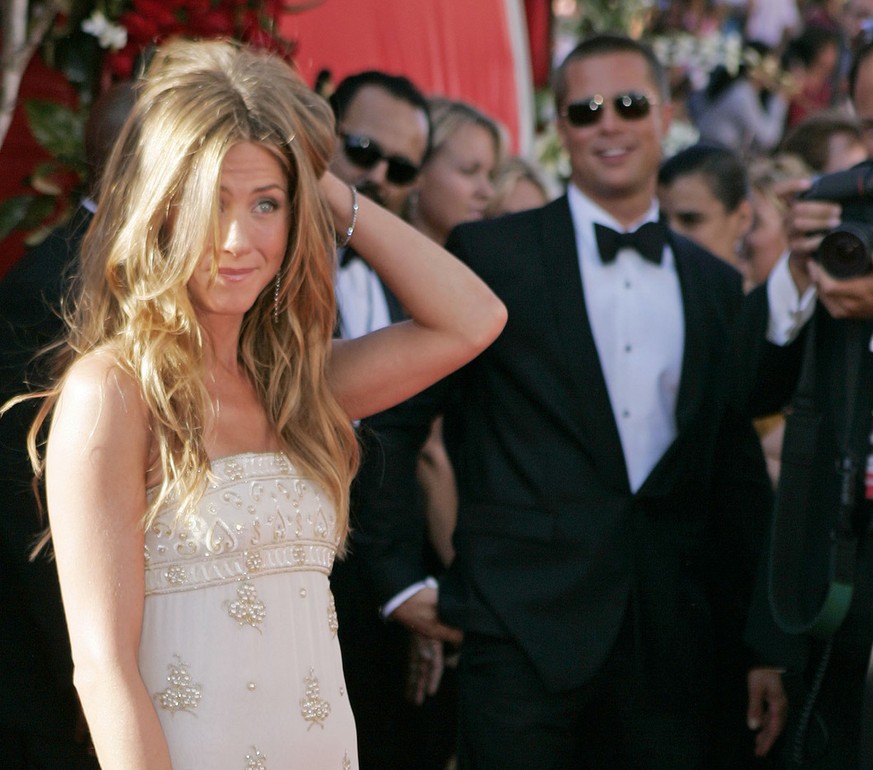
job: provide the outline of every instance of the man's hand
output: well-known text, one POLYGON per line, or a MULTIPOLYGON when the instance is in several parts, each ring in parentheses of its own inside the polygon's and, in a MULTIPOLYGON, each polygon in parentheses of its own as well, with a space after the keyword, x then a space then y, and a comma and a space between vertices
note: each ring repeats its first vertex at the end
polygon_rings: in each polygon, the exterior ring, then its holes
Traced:
POLYGON ((816 262, 810 261, 808 268, 808 274, 817 287, 818 299, 833 317, 839 319, 860 319, 873 318, 873 272, 854 278, 836 279, 831 276, 816 262))
POLYGON ((412 632, 410 636, 410 644, 408 668, 406 684, 406 698, 416 705, 421 706, 424 702, 426 695, 431 696, 436 695, 445 667, 443 642, 432 639, 416 632, 412 632))
POLYGON ((747 715, 747 723, 750 730, 757 731, 755 742, 755 756, 762 757, 768 753, 784 728, 787 715, 788 703, 782 683, 781 674, 778 670, 769 668, 753 668, 748 675, 748 687, 749 699, 747 715))
POLYGON ((785 205, 783 224, 790 253, 789 268, 799 294, 803 294, 811 283, 808 268, 812 254, 817 250, 824 236, 840 224, 841 208, 839 204, 827 201, 799 199, 795 196, 811 187, 810 179, 790 179, 775 184, 772 191, 785 205))
POLYGON ((436 640, 445 641, 460 645, 463 635, 461 630, 446 625, 440 622, 437 611, 437 590, 433 588, 423 588, 397 607, 391 614, 390 618, 399 621, 415 632, 436 640))
POLYGON ((840 205, 831 201, 800 199, 796 196, 812 187, 810 179, 787 179, 773 185, 773 192, 782 202, 786 208, 783 222, 790 250, 794 253, 808 257, 817 249, 824 235, 840 224, 842 210, 840 205))

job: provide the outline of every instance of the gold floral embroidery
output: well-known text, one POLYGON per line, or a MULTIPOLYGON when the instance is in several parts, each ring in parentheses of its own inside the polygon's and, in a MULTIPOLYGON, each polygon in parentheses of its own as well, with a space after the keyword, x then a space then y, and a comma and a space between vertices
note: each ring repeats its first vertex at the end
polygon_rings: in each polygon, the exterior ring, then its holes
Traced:
POLYGON ((313 669, 310 669, 309 675, 304 678, 305 686, 305 697, 300 700, 301 713, 304 719, 311 723, 307 729, 311 729, 313 725, 318 724, 323 730, 323 722, 330 716, 330 704, 326 701, 320 698, 320 685, 313 669))
POLYGON ((352 765, 347 750, 344 754, 342 766, 342 770, 351 770, 352 765))
POLYGON ((333 637, 337 637, 338 627, 338 621, 334 597, 330 589, 328 592, 328 627, 333 637))
POLYGON ((246 770, 267 770, 266 757, 254 746, 252 746, 252 753, 246 755, 246 770))
POLYGON ((170 686, 163 691, 154 695, 162 708, 174 714, 179 711, 187 711, 192 714, 202 699, 202 688, 200 684, 192 684, 192 679, 189 673, 187 664, 182 663, 177 656, 178 665, 169 664, 167 680, 170 686))
POLYGON ((265 604, 259 599, 255 586, 248 582, 244 582, 237 589, 237 600, 229 603, 225 602, 228 614, 242 626, 247 624, 260 631, 260 627, 266 616, 265 604))

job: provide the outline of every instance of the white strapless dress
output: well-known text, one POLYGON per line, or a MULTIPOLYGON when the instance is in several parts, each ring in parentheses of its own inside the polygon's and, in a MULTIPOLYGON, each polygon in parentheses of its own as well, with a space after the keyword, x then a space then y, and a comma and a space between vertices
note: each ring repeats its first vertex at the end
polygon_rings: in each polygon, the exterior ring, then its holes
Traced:
POLYGON ((159 716, 176 770, 351 770, 358 767, 354 721, 344 684, 335 610, 328 579, 338 544, 333 505, 319 485, 298 475, 284 454, 250 453, 217 460, 212 465, 214 476, 195 513, 174 529, 175 509, 165 508, 145 537, 145 604, 139 660, 141 674, 159 716))

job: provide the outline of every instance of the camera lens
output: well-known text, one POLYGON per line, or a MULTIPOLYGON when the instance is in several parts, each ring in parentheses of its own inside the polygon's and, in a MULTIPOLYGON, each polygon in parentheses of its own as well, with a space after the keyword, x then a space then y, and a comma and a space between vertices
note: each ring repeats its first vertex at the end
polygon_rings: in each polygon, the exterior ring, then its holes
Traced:
POLYGON ((841 227, 828 234, 823 240, 819 248, 817 259, 825 270, 834 278, 841 279, 856 277, 871 270, 871 235, 868 228, 855 226, 846 222, 841 227))

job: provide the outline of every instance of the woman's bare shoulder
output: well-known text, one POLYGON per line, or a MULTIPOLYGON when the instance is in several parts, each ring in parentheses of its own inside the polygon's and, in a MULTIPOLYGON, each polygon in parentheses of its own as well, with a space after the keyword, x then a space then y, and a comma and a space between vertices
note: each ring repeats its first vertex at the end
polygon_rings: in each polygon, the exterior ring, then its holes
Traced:
POLYGON ((103 347, 80 356, 70 367, 63 380, 60 397, 61 403, 73 408, 88 411, 96 407, 107 416, 124 417, 147 424, 147 412, 140 385, 128 367, 124 366, 117 352, 110 347, 103 347))

